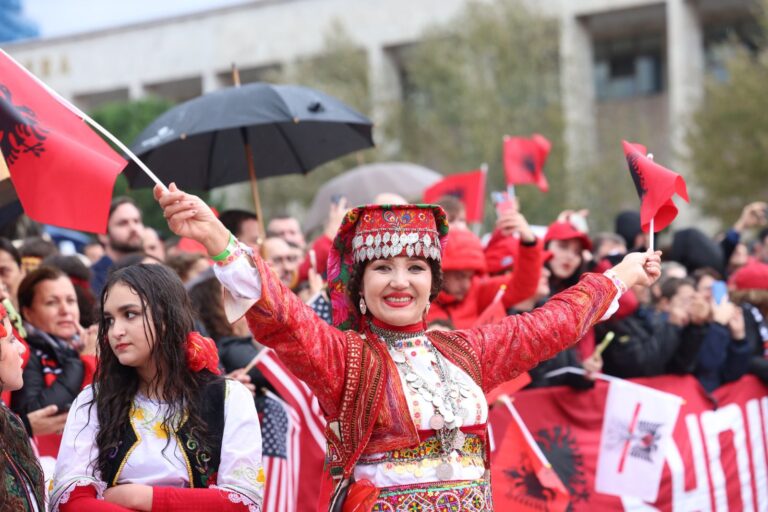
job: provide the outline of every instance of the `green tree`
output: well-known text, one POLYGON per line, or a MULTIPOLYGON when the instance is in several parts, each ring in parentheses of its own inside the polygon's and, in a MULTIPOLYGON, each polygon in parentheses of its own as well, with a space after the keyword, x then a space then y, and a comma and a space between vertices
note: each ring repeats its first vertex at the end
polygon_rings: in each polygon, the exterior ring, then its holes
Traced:
MULTIPOLYGON (((749 47, 732 39, 721 48, 722 53, 731 56, 726 63, 727 81, 718 81, 711 77, 706 86, 705 99, 693 117, 687 141, 689 147, 693 174, 701 192, 697 200, 702 210, 729 225, 737 218, 744 205, 755 200, 764 200, 768 195, 768 187, 766 157, 768 150, 768 95, 765 88, 768 83, 768 43, 759 33, 748 40, 749 47)), ((763 35, 768 24, 768 2, 763 1, 758 17, 763 35)))
MULTIPOLYGON (((130 145, 133 140, 155 119, 171 107, 173 103, 166 100, 151 97, 140 101, 112 103, 99 107, 90 113, 91 117, 108 130, 126 145, 130 145)), ((113 197, 124 195, 132 197, 137 203, 143 214, 145 224, 167 234, 168 230, 167 225, 161 211, 153 197, 151 189, 131 189, 122 173, 117 179, 113 193, 113 197)))
MULTIPOLYGON (((497 0, 493 2, 471 2, 449 25, 433 28, 425 39, 398 52, 403 66, 402 83, 405 95, 401 108, 394 112, 386 128, 388 136, 402 142, 402 157, 448 174, 477 168, 483 161, 489 164, 488 190, 504 190, 505 184, 502 163, 503 135, 529 135, 535 132, 545 135, 553 144, 546 168, 551 191, 545 195, 532 186, 516 187, 523 209, 531 222, 545 223, 562 208, 567 194, 564 185, 563 117, 560 101, 558 51, 558 22, 529 8, 520 0, 497 0)), ((489 224, 494 214, 492 208, 486 208, 486 217, 489 224)))

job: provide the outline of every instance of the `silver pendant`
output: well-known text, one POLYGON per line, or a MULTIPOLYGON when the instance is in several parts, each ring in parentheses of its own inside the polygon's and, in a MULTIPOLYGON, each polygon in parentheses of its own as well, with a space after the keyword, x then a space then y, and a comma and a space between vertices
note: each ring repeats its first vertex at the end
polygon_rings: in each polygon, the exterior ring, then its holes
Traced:
POLYGON ((433 430, 439 430, 443 428, 445 424, 445 420, 444 419, 441 415, 437 414, 436 414, 430 418, 429 425, 433 430))
POLYGON ((436 472, 438 478, 443 481, 450 480, 453 475, 453 469, 449 463, 443 462, 437 467, 436 472))
POLYGON ((391 354, 393 361, 397 363, 405 363, 406 361, 405 355, 400 352, 395 352, 391 354))
POLYGON ((438 396, 434 396, 432 400, 433 405, 437 407, 439 407, 444 404, 444 401, 442 397, 438 396))
POLYGON ((463 432, 459 431, 457 431, 453 441, 453 449, 456 450, 462 450, 466 440, 466 436, 463 432))
POLYGON ((426 400, 430 402, 432 402, 431 401, 433 397, 432 393, 427 390, 425 387, 419 389, 421 396, 426 400))
POLYGON ((449 410, 448 412, 444 414, 444 418, 445 422, 450 423, 448 424, 453 423, 456 418, 453 412, 449 410))
POLYGON ((406 374, 405 378, 407 382, 413 382, 419 378, 415 373, 409 373, 407 374, 406 374))

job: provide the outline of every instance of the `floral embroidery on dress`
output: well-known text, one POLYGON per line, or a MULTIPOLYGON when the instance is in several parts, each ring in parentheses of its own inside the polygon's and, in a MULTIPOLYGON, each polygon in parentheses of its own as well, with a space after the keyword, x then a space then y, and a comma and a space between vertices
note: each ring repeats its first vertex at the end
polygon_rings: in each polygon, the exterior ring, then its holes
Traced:
MULTIPOLYGON (((130 415, 132 421, 136 427, 153 433, 156 438, 166 440, 169 436, 169 432, 162 422, 162 415, 158 413, 154 414, 140 406, 134 405, 131 410, 130 415)), ((177 425, 177 419, 172 422, 177 425)))
POLYGON ((263 468, 260 467, 257 472, 252 466, 247 466, 243 467, 238 467, 234 469, 232 473, 237 479, 249 484, 257 487, 263 485, 265 481, 265 474, 263 468))

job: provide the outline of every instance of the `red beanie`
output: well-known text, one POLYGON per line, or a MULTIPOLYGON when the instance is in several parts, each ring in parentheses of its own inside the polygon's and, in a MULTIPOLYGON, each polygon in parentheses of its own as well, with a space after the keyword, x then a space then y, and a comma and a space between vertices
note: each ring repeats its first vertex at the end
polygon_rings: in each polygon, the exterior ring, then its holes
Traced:
POLYGON ((733 274, 730 279, 730 283, 732 287, 738 290, 759 289, 768 290, 768 265, 755 260, 750 260, 747 264, 742 267, 733 274))
POLYGON ((549 226, 544 239, 545 246, 552 240, 565 240, 578 239, 582 244, 583 249, 591 251, 592 249, 592 244, 587 234, 584 233, 578 230, 570 223, 566 221, 556 221, 549 226))
POLYGON ((480 239, 475 234, 468 230, 459 228, 460 229, 452 229, 447 236, 447 241, 444 248, 444 253, 442 257, 442 269, 445 271, 456 270, 471 270, 481 273, 486 273, 486 268, 485 257, 480 239))
POLYGON ((516 259, 519 251, 520 241, 518 237, 501 235, 492 241, 485 251, 485 256, 488 272, 491 274, 496 274, 504 272, 513 268, 516 259))

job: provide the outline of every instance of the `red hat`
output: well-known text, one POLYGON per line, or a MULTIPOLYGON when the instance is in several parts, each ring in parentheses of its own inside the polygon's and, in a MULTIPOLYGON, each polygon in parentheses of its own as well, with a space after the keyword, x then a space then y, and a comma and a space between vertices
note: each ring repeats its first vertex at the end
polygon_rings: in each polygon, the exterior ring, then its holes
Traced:
POLYGON ((327 272, 334 325, 341 329, 357 328, 359 312, 347 295, 347 288, 353 267, 358 264, 377 259, 401 256, 413 256, 440 261, 448 229, 446 214, 440 206, 432 205, 369 205, 355 208, 347 212, 335 237, 329 255, 327 272))
POLYGON ((755 260, 750 260, 749 262, 734 273, 731 277, 729 281, 732 287, 738 290, 759 289, 763 289, 768 290, 768 265, 755 260))
POLYGON ((581 242, 584 249, 591 251, 592 249, 592 244, 590 239, 587 234, 578 230, 570 223, 566 221, 556 221, 549 226, 544 239, 545 246, 552 240, 566 240, 577 239, 581 242))
POLYGON ((512 269, 518 254, 519 250, 520 241, 518 237, 501 235, 493 239, 485 251, 485 257, 488 272, 492 274, 498 274, 512 269))
POLYGON ((486 273, 486 267, 485 256, 480 239, 472 232, 466 229, 454 229, 448 236, 443 256, 442 267, 443 271, 462 270, 470 270, 481 273, 486 273))

